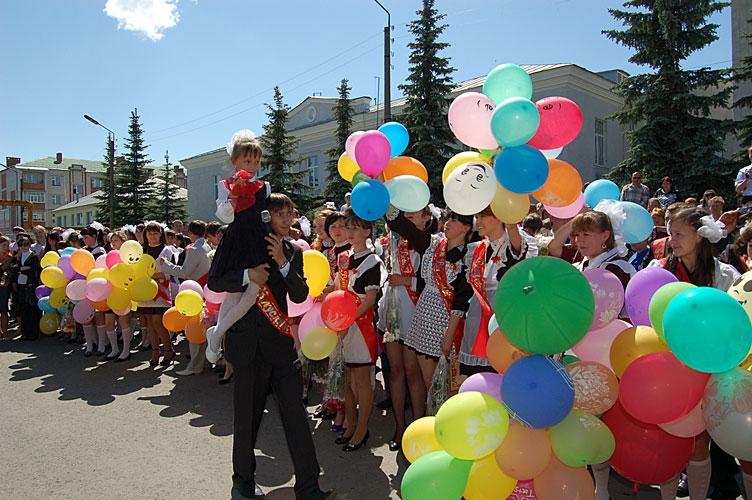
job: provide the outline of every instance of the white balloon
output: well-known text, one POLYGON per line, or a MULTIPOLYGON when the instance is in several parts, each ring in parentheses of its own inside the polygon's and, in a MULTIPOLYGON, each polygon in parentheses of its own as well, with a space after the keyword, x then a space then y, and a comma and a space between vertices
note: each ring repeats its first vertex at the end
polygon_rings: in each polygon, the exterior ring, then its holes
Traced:
POLYGON ((563 146, 558 148, 549 150, 540 150, 541 153, 548 159, 556 159, 560 155, 563 150, 563 146))
POLYGON ((486 163, 476 162, 468 162, 457 167, 448 177, 443 189, 444 200, 449 208, 454 212, 461 215, 473 215, 485 209, 491 202, 496 192, 497 181, 492 167, 486 163))

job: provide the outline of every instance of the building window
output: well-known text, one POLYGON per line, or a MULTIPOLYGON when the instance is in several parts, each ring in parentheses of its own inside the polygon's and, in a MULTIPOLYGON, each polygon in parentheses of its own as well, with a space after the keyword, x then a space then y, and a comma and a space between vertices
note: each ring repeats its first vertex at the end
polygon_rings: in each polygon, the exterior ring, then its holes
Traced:
POLYGON ((50 178, 51 182, 51 186, 61 186, 62 184, 61 180, 61 176, 57 175, 51 175, 50 178))
POLYGON ((81 183, 79 183, 74 185, 74 195, 84 196, 83 184, 81 183))
POLYGON ((105 184, 105 179, 99 178, 93 178, 92 181, 92 188, 95 189, 103 189, 105 184))
POLYGON ((84 213, 80 212, 76 214, 77 218, 77 225, 82 226, 83 224, 83 214, 84 213))
POLYGON ((595 119, 595 159, 594 163, 599 166, 603 166, 607 163, 606 150, 607 152, 606 137, 607 129, 605 120, 599 119, 595 119))
POLYGON ((89 224, 92 222, 93 222, 93 216, 91 211, 88 211, 86 214, 86 223, 89 224))
POLYGON ((36 203, 44 203, 44 191, 26 191, 26 189, 23 193, 23 198, 24 200, 36 203))
POLYGON ((307 164, 306 168, 308 169, 308 185, 315 188, 319 186, 319 172, 318 157, 314 156, 307 159, 307 164))
POLYGON ((39 184, 43 183, 43 176, 42 174, 34 173, 24 173, 22 177, 24 183, 33 184, 39 184))
POLYGON ((57 224, 58 226, 62 226, 63 225, 63 221, 62 217, 58 216, 57 219, 57 224))
POLYGON ((57 194, 52 194, 51 197, 51 203, 54 205, 60 205, 61 203, 61 195, 57 194))
POLYGON ((64 215, 63 217, 63 221, 62 225, 64 226, 67 226, 67 215, 64 215))
POLYGON ((36 210, 32 212, 32 219, 35 221, 44 221, 45 219, 45 215, 43 211, 36 210))

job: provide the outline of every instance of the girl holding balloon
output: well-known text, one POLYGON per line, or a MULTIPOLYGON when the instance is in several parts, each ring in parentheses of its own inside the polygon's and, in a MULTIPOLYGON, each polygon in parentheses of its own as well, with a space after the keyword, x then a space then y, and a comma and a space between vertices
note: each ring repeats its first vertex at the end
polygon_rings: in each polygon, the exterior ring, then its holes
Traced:
POLYGON ((377 294, 382 284, 383 262, 366 243, 373 232, 373 223, 360 218, 351 210, 347 210, 345 224, 348 240, 352 246, 347 267, 347 289, 358 295, 360 299, 354 322, 344 334, 343 344, 346 367, 346 432, 334 442, 344 445, 342 449, 346 452, 356 451, 364 445, 369 437, 368 424, 373 405, 373 388, 371 380, 372 369, 376 362, 378 339, 374 323, 374 310, 377 294))
MULTIPOLYGON (((661 267, 670 271, 681 281, 690 283, 697 286, 712 287, 726 292, 740 275, 732 266, 721 262, 713 256, 713 246, 724 237, 722 225, 718 224, 709 213, 702 209, 694 207, 688 207, 671 214, 667 222, 670 249, 667 257, 651 261, 648 267, 661 267)), ((709 450, 711 438, 706 430, 695 437, 695 441, 691 459, 686 468, 690 499, 705 498, 709 487, 712 469, 709 450)), ((752 492, 752 463, 740 460, 746 492, 752 492)), ((671 488, 669 496, 673 497, 679 477, 665 484, 666 489, 671 488)))

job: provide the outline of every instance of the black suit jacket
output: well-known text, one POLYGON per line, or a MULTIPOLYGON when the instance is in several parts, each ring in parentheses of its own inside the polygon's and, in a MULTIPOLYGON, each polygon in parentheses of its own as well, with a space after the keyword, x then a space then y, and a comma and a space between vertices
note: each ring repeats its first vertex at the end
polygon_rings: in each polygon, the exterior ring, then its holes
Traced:
POLYGON ((22 274, 27 276, 27 284, 33 287, 37 287, 40 283, 41 266, 39 257, 33 252, 27 259, 23 266, 24 267, 29 266, 30 270, 20 271, 21 263, 21 257, 20 253, 14 256, 10 265, 11 283, 17 283, 18 277, 22 274))
MULTIPOLYGON (((256 356, 264 356, 268 361, 286 363, 294 361, 297 356, 292 339, 276 330, 255 304, 245 315, 229 329, 225 341, 226 357, 231 363, 241 365, 250 364, 256 356)), ((275 264, 270 270, 267 284, 279 307, 286 315, 287 303, 286 298, 289 293, 291 301, 302 303, 308 295, 309 289, 303 274, 303 261, 301 249, 283 240, 284 253, 290 263, 290 269, 284 278, 275 264)), ((243 270, 230 272, 223 276, 215 276, 209 286, 213 289, 233 290, 242 288, 243 270)))

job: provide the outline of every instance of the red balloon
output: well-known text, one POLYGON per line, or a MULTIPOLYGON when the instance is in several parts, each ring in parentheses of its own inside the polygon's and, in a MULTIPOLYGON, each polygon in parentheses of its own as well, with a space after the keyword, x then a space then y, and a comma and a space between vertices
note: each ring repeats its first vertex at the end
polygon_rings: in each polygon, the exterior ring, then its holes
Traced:
POLYGON ((672 352, 655 352, 636 359, 624 371, 620 384, 619 399, 624 409, 636 419, 649 424, 664 424, 678 419, 688 414, 702 399, 705 387, 710 377, 710 373, 703 373, 690 368, 677 359, 672 352))
POLYGON ((322 303, 321 310, 321 317, 326 327, 334 331, 339 331, 347 329, 356 320, 356 314, 360 301, 359 297, 351 291, 347 290, 339 290, 328 294, 322 303))
POLYGON ((206 302, 206 308, 209 313, 218 313, 220 309, 221 305, 221 304, 216 303, 206 302))
POLYGON ((583 120, 582 113, 578 105, 572 100, 562 97, 548 97, 535 102, 540 116, 540 125, 535 135, 528 141, 528 145, 545 150, 555 149, 566 145, 575 139, 582 127, 583 120))
POLYGON ((602 415, 601 419, 611 430, 615 438, 616 446, 609 463, 619 474, 635 482, 647 484, 659 484, 677 476, 690 460, 694 443, 694 438, 682 438, 670 435, 655 425, 638 421, 628 414, 618 401, 612 408, 602 415))

